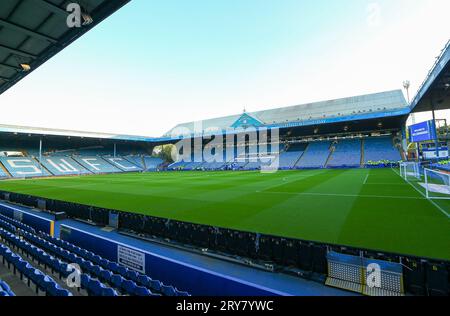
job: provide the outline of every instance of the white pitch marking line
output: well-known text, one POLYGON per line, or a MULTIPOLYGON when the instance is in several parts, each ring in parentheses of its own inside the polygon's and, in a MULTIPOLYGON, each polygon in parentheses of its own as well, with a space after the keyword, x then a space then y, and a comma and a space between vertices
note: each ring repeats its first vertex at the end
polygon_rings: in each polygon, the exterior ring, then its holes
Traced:
POLYGON ((262 192, 256 192, 259 193, 277 194, 298 195, 302 195, 321 196, 325 196, 346 197, 352 197, 373 198, 381 198, 402 199, 410 199, 423 200, 427 198, 403 196, 390 196, 382 195, 384 196, 376 195, 370 195, 348 194, 342 194, 324 193, 302 192, 290 192, 270 191, 266 191, 262 192))
POLYGON ((367 174, 363 183, 365 185, 366 184, 369 177, 369 174, 367 174))

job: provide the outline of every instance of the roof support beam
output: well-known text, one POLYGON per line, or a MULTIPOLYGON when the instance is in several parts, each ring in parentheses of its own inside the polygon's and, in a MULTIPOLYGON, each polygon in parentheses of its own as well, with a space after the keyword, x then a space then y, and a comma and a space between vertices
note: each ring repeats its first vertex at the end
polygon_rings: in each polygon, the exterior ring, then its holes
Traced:
POLYGON ((29 58, 36 59, 37 57, 38 56, 16 49, 12 48, 2 45, 0 45, 0 50, 2 50, 10 53, 13 54, 29 58))
POLYGON ((54 4, 46 1, 47 0, 34 0, 33 3, 38 6, 48 10, 49 11, 62 17, 65 18, 68 16, 69 12, 54 4))
POLYGON ((18 25, 4 20, 0 18, 0 26, 16 31, 35 38, 49 42, 54 44, 57 43, 57 40, 48 36, 18 25))
POLYGON ((12 70, 21 71, 21 69, 17 67, 9 65, 2 63, 0 63, 0 69, 1 67, 12 70))
POLYGON ((10 80, 11 79, 1 76, 0 77, 0 81, 9 82, 10 80))

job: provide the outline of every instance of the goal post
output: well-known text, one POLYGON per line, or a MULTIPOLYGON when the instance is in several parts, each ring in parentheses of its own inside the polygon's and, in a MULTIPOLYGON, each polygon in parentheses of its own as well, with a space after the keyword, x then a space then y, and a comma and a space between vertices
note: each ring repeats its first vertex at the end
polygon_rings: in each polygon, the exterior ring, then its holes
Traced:
POLYGON ((426 197, 429 199, 433 199, 450 200, 450 174, 442 171, 431 169, 424 169, 424 178, 425 182, 423 184, 426 191, 426 197))
POLYGON ((421 175, 421 168, 420 163, 416 162, 401 162, 400 165, 400 175, 407 181, 414 181, 421 180, 422 176, 421 175))

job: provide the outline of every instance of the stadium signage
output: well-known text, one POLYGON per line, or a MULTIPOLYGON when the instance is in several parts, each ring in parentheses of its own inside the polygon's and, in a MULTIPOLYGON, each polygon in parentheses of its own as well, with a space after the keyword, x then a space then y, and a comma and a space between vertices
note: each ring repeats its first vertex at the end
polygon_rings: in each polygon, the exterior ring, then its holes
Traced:
POLYGON ((429 121, 423 122, 410 126, 409 128, 410 134, 410 141, 413 142, 422 142, 431 140, 435 140, 437 139, 435 122, 433 120, 429 121))
POLYGON ((118 246, 117 251, 118 263, 119 263, 131 269, 141 273, 145 274, 145 254, 142 252, 126 247, 119 245, 118 246))

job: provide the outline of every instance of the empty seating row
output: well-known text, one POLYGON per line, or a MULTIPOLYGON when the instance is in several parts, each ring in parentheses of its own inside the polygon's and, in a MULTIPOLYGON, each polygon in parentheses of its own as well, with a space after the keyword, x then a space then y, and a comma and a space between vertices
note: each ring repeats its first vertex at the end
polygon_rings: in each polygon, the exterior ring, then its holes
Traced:
MULTIPOLYGON (((52 258, 56 257, 63 269, 58 269, 58 266, 54 267, 63 277, 67 277, 68 271, 72 270, 68 266, 68 264, 77 264, 83 270, 79 271, 81 280, 81 289, 85 289, 88 295, 97 296, 119 296, 118 292, 104 283, 102 283, 99 267, 93 264, 92 262, 84 260, 74 254, 59 247, 45 240, 34 234, 22 231, 21 236, 26 240, 34 245, 33 247, 52 254, 52 258)), ((124 293, 131 295, 134 293, 124 293)))
POLYGON ((142 156, 130 155, 126 156, 124 156, 124 159, 128 160, 131 163, 139 167, 143 170, 145 170, 145 166, 144 161, 142 156))
POLYGON ((144 169, 124 158, 120 157, 103 157, 105 160, 114 166, 125 172, 134 172, 141 171, 144 169))
MULTIPOLYGON (((15 232, 15 229, 18 228, 31 233, 35 233, 35 229, 28 225, 23 223, 18 220, 14 219, 2 214, 0 214, 0 223, 2 223, 2 222, 8 225, 8 227, 13 228, 12 232, 15 232)), ((7 229, 6 227, 3 228, 7 229)))
MULTIPOLYGON (((152 291, 159 293, 155 295, 181 296, 189 296, 187 292, 181 291, 170 285, 165 285, 160 281, 152 279, 146 275, 128 269, 116 263, 103 258, 91 252, 59 239, 53 237, 40 231, 40 236, 36 235, 34 229, 16 220, 0 214, 0 227, 4 227, 12 235, 16 234, 18 227, 21 236, 27 241, 32 243, 31 249, 38 249, 42 252, 47 251, 58 257, 71 263, 75 263, 90 273, 83 279, 94 282, 93 286, 87 288, 88 292, 93 295, 116 295, 118 292, 113 292, 104 285, 98 286, 98 281, 106 282, 123 293, 128 295, 153 296, 152 291), (97 280, 91 277, 94 276, 97 280)), ((63 275, 67 274, 67 263, 64 267, 64 262, 59 261, 51 265, 51 259, 49 265, 63 275)), ((29 244, 24 241, 26 248, 29 244)), ((43 256, 47 257, 46 252, 43 256)))
POLYGON ((91 172, 95 174, 106 173, 117 173, 122 172, 122 170, 106 161, 101 157, 95 156, 78 156, 72 158, 85 168, 91 172))
POLYGON ((67 175, 72 175, 91 174, 91 172, 82 166, 70 157, 59 156, 52 156, 50 157, 42 157, 39 161, 44 167, 54 175, 58 176, 67 175))
MULTIPOLYGON (((20 235, 27 240, 33 243, 33 245, 22 240, 17 244, 18 237, 14 236, 17 234, 17 227, 1 219, 0 220, 0 227, 4 228, 11 234, 8 236, 2 235, 14 243, 18 247, 32 256, 32 257, 37 259, 39 263, 43 263, 45 267, 51 267, 52 271, 56 271, 60 274, 60 278, 65 277, 69 274, 68 264, 53 257, 48 255, 44 250, 35 246, 35 245, 42 246, 48 251, 53 251, 57 248, 56 246, 52 247, 50 243, 46 244, 44 240, 35 235, 33 230, 24 231, 24 230, 20 231, 20 235), (40 244, 35 242, 40 240, 42 241, 40 244)), ((82 288, 86 290, 89 295, 102 296, 118 296, 117 292, 101 283, 97 280, 92 278, 88 275, 88 282, 80 285, 82 288)), ((59 249, 64 252, 62 248, 59 249)), ((68 259, 67 257, 62 259, 68 259)))
POLYGON ((0 179, 8 178, 9 177, 5 171, 1 168, 0 169, 0 179))
POLYGON ((8 284, 0 279, 0 296, 15 296, 15 293, 13 292, 8 284))
MULTIPOLYGON (((72 293, 62 287, 49 276, 33 266, 30 263, 14 252, 9 247, 2 243, 0 243, 0 256, 4 265, 7 263, 8 269, 13 269, 14 274, 19 272, 21 280, 25 278, 28 285, 30 287, 32 282, 36 287, 36 293, 39 289, 47 294, 45 295, 54 296, 72 296, 72 293)), ((27 243, 11 233, 1 228, 0 229, 0 237, 4 242, 8 242, 18 248, 24 249, 27 243)))
POLYGON ((152 291, 163 295, 172 296, 186 296, 190 295, 186 291, 181 291, 170 285, 165 285, 160 281, 152 279, 148 276, 122 266, 116 263, 103 258, 91 252, 63 240, 55 238, 45 233, 40 233, 41 238, 34 238, 34 240, 38 242, 44 240, 51 244, 62 249, 63 253, 72 253, 82 259, 82 260, 73 257, 69 259, 75 260, 74 262, 85 260, 92 263, 94 266, 93 271, 94 269, 96 275, 100 275, 100 278, 106 282, 112 284, 117 288, 121 288, 130 293, 141 296, 150 296, 154 295, 152 291))
POLYGON ((156 170, 160 167, 159 166, 163 164, 163 160, 161 158, 146 156, 143 157, 145 165, 145 170, 147 171, 156 170))
POLYGON ((300 160, 297 164, 298 167, 303 168, 323 168, 327 161, 330 154, 330 150, 331 142, 327 141, 320 142, 313 142, 309 144, 305 152, 300 160))
MULTIPOLYGON (((21 238, 11 233, 5 234, 0 233, 5 239, 28 255, 39 264, 44 266, 45 269, 50 268, 52 273, 56 271, 63 282, 66 282, 66 278, 72 273, 75 272, 75 268, 66 261, 62 261, 56 257, 51 255, 41 248, 37 247, 36 245, 26 241, 27 240, 31 242, 33 234, 21 230, 21 235, 24 239, 21 238)), ((88 295, 97 296, 118 296, 118 293, 113 289, 107 286, 95 278, 91 278, 91 276, 80 271, 78 271, 81 281, 86 280, 88 281, 84 283, 82 281, 78 290, 82 289, 86 291, 88 295)), ((64 294, 62 291, 60 294, 64 294)))
POLYGON ((347 140, 342 140, 335 144, 335 149, 330 158, 327 166, 332 167, 359 167, 361 164, 361 139, 345 139, 347 140))
POLYGON ((392 137, 375 137, 371 138, 364 139, 364 160, 366 164, 371 161, 374 162, 386 160, 388 161, 397 162, 401 160, 401 156, 399 150, 394 147, 392 137))
POLYGON ((0 161, 3 165, 13 177, 17 178, 36 177, 50 176, 50 173, 38 163, 35 159, 31 158, 17 157, 0 157, 0 161))
POLYGON ((290 169, 294 168, 296 164, 303 155, 306 149, 307 145, 308 144, 293 144, 289 146, 289 147, 286 151, 282 151, 279 155, 279 168, 282 169, 290 169))

